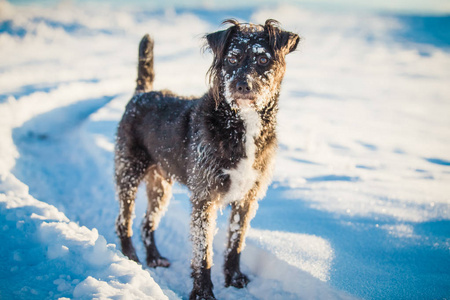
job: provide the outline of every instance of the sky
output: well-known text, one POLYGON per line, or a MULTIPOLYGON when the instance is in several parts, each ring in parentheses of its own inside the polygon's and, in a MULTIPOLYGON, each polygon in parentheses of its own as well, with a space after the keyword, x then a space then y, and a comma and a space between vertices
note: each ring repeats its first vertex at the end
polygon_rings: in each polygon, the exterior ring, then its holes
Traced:
POLYGON ((187 1, 179 0, 154 1, 138 0, 127 1, 115 0, 108 1, 94 0, 78 0, 68 1, 44 0, 40 1, 30 0, 9 0, 14 4, 29 4, 52 5, 62 2, 87 3, 100 2, 116 5, 127 5, 148 7, 155 8, 176 7, 183 8, 197 8, 226 9, 242 7, 251 7, 260 6, 264 7, 271 6, 277 6, 281 4, 298 5, 314 9, 327 10, 366 11, 372 11, 386 13, 415 14, 450 14, 450 1, 444 0, 394 0, 372 1, 350 0, 314 0, 280 0, 276 1, 270 0, 249 0, 247 1, 233 0, 224 1, 220 0, 191 0, 187 1))

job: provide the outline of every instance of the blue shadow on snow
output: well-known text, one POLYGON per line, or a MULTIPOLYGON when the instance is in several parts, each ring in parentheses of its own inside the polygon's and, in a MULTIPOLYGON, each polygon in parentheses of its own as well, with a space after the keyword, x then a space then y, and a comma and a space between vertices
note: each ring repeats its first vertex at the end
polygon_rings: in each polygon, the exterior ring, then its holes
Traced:
POLYGON ((326 240, 330 243, 334 253, 330 277, 330 285, 365 299, 439 299, 447 297, 450 289, 450 257, 445 245, 436 248, 436 243, 431 241, 441 241, 442 245, 449 238, 448 221, 439 221, 424 223, 407 223, 388 218, 361 217, 346 215, 339 215, 310 207, 308 202, 301 199, 285 199, 282 193, 289 189, 283 188, 269 188, 266 198, 261 201, 255 218, 251 222, 252 227, 259 229, 284 231, 318 236, 326 240), (397 237, 389 233, 386 227, 405 223, 414 228, 414 235, 421 235, 417 238, 405 237, 397 237))

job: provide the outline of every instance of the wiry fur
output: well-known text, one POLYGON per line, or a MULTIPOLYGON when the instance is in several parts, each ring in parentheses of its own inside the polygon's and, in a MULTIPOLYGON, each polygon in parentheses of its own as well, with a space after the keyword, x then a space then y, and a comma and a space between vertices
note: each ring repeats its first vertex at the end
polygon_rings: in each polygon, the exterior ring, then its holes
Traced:
POLYGON ((168 91, 150 92, 153 81, 153 42, 147 34, 140 43, 137 86, 134 97, 129 102, 118 128, 115 152, 115 166, 116 182, 120 205, 116 226, 123 253, 131 259, 139 261, 131 241, 132 232, 131 225, 137 187, 142 180, 146 182, 148 201, 147 212, 142 224, 142 236, 147 252, 146 263, 152 267, 169 267, 169 261, 161 256, 155 245, 154 233, 171 197, 171 186, 174 179, 189 187, 192 194, 191 236, 193 244, 192 270, 193 286, 190 299, 214 299, 213 288, 210 275, 212 263, 212 246, 217 208, 230 204, 232 208, 229 231, 229 239, 224 263, 225 286, 245 287, 250 280, 240 270, 239 264, 240 256, 245 244, 245 236, 257 208, 257 200, 263 197, 270 181, 277 142, 275 129, 280 85, 285 71, 285 55, 295 50, 299 41, 297 34, 282 30, 276 21, 268 19, 264 25, 239 23, 229 19, 230 28, 206 35, 206 40, 214 55, 213 63, 209 71, 211 87, 203 97, 194 99, 177 96, 168 91))

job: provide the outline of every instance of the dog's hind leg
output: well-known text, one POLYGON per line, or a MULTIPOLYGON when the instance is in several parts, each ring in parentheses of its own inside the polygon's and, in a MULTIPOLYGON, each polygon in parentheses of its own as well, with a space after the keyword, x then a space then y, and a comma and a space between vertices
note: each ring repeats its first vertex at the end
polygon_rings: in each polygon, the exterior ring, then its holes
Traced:
POLYGON ((162 217, 163 216, 168 205, 171 197, 172 180, 166 176, 165 172, 156 165, 152 165, 149 169, 144 179, 146 183, 146 188, 148 200, 148 206, 146 214, 142 224, 141 231, 142 239, 146 248, 146 262, 149 267, 169 267, 170 263, 167 259, 161 256, 156 246, 154 236, 154 232, 157 228, 162 217))
POLYGON ((118 216, 116 222, 116 231, 120 240, 122 250, 123 254, 132 260, 139 262, 136 252, 131 239, 133 233, 132 230, 132 221, 134 210, 135 199, 139 184, 146 172, 150 164, 150 160, 144 151, 139 149, 134 149, 132 154, 120 148, 120 144, 116 149, 115 158, 115 172, 116 186, 118 194, 120 207, 118 216))
POLYGON ((232 208, 228 236, 228 244, 225 253, 224 276, 225 274, 225 287, 232 286, 239 288, 245 287, 249 281, 248 277, 240 271, 240 255, 245 245, 245 237, 248 230, 251 219, 254 217, 258 206, 256 199, 253 198, 247 199, 241 202, 236 202, 231 204, 232 208))

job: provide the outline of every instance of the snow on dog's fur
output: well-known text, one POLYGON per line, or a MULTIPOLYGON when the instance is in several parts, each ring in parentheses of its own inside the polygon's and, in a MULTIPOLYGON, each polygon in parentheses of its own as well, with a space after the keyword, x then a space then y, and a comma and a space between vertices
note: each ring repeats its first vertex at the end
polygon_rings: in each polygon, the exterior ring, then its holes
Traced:
POLYGON ((229 239, 224 263, 225 286, 245 287, 250 279, 240 271, 240 254, 243 249, 246 232, 257 208, 257 200, 262 198, 270 182, 277 142, 275 130, 279 91, 285 69, 285 55, 295 50, 299 41, 297 34, 282 30, 274 20, 267 20, 263 26, 229 20, 223 23, 232 25, 227 29, 206 35, 207 42, 214 55, 213 63, 209 71, 211 87, 203 97, 196 99, 177 96, 168 91, 151 92, 154 75, 153 66, 153 43, 148 35, 144 36, 139 47, 138 79, 135 95, 128 104, 118 128, 115 153, 116 181, 120 205, 120 212, 115 226, 120 239, 123 253, 131 259, 139 261, 131 241, 131 225, 137 188, 141 180, 145 180, 148 198, 148 209, 142 224, 142 236, 147 252, 146 263, 152 267, 169 267, 169 261, 161 256, 155 245, 154 233, 171 197, 171 184, 175 180, 185 184, 192 192, 191 236, 193 244, 192 270, 193 286, 190 299, 214 299, 213 286, 211 281, 212 247, 217 209, 230 204, 232 208, 229 231, 229 239))

